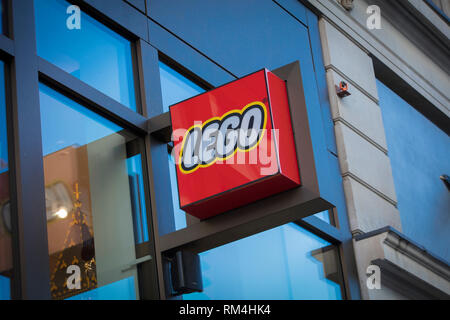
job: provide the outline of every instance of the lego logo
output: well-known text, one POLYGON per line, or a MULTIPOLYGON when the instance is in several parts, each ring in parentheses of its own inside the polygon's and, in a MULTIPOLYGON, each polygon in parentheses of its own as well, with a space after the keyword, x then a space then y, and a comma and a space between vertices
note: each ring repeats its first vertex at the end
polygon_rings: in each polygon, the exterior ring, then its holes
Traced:
POLYGON ((179 167, 181 172, 185 174, 189 174, 200 168, 209 166, 213 164, 218 160, 225 160, 233 156, 237 151, 246 152, 256 147, 260 142, 266 128, 267 116, 267 109, 263 102, 256 101, 248 104, 242 110, 233 110, 226 113, 220 117, 216 117, 209 119, 202 124, 192 126, 185 134, 180 152, 180 158, 179 167))

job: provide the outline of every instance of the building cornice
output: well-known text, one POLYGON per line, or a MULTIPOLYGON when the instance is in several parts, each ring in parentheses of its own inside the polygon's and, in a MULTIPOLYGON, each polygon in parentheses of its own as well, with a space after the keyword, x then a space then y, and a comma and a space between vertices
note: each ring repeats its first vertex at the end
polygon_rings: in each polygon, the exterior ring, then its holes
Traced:
POLYGON ((366 260, 363 264, 364 271, 368 264, 380 266, 382 273, 382 279, 389 287, 393 288, 401 294, 414 299, 450 299, 450 267, 447 261, 435 255, 419 244, 418 244, 390 226, 388 226, 363 234, 354 237, 356 249, 361 247, 366 254, 369 247, 371 253, 366 256, 366 260))
POLYGON ((448 281, 450 281, 450 269, 448 265, 444 261, 431 254, 425 249, 412 242, 407 238, 400 234, 400 233, 389 230, 384 241, 385 244, 397 251, 407 256, 428 269, 435 273, 439 275, 448 281))
MULTIPOLYGON (((425 76, 419 72, 416 66, 399 53, 387 45, 379 35, 366 27, 366 22, 352 12, 348 12, 335 0, 303 0, 307 5, 319 15, 334 25, 346 36, 363 50, 387 67, 428 102, 427 108, 433 108, 448 122, 450 118, 450 102, 447 90, 438 88, 425 76)), ((417 10, 421 8, 416 0, 395 1, 373 0, 369 2, 381 6, 382 14, 390 24, 390 20, 409 21, 405 25, 393 26, 401 33, 428 56, 443 72, 448 74, 449 66, 449 26, 445 24, 441 17, 424 3, 426 7, 421 11, 417 10), (405 2, 402 7, 394 7, 400 5, 393 2, 405 2)), ((354 10, 361 10, 364 8, 355 8, 354 10)))
POLYGON ((379 5, 385 18, 398 30, 422 51, 444 70, 450 74, 450 65, 449 61, 450 51, 450 26, 435 12, 425 3, 421 0, 394 1, 378 0, 372 0, 373 3, 379 5))
POLYGON ((450 281, 450 266, 446 260, 430 252, 424 247, 390 226, 388 226, 370 232, 358 235, 354 237, 355 241, 361 241, 381 234, 386 233, 386 236, 382 242, 396 251, 405 255, 447 280, 450 281))

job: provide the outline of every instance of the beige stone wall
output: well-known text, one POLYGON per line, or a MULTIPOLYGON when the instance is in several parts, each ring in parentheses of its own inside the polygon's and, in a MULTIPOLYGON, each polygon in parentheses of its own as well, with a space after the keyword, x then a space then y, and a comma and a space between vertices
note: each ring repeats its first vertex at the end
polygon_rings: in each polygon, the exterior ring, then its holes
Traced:
POLYGON ((397 201, 380 108, 378 104, 378 96, 372 60, 365 51, 328 21, 322 18, 319 23, 325 66, 327 73, 327 78, 332 117, 334 122, 339 161, 342 174, 350 224, 352 233, 357 234, 371 231, 389 225, 401 231, 401 224, 398 210, 396 208, 397 201), (341 81, 346 81, 349 85, 350 96, 342 98, 337 96, 335 86, 341 81))

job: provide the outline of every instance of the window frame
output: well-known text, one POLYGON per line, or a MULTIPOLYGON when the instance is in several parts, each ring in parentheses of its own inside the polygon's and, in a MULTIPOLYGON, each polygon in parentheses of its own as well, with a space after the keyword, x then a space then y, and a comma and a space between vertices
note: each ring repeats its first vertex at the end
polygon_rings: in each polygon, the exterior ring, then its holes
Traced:
MULTIPOLYGON (((14 135, 12 123, 13 119, 12 100, 11 72, 12 56, 9 50, 10 39, 6 39, 7 48, 3 48, 0 43, 0 58, 4 65, 4 73, 0 76, 4 76, 5 86, 5 101, 6 109, 7 139, 9 178, 9 188, 10 192, 9 197, 11 217, 11 237, 13 272, 14 275, 10 284, 11 300, 20 297, 21 288, 19 267, 20 263, 18 251, 19 250, 18 223, 18 216, 15 214, 17 206, 17 199, 16 195, 13 191, 15 187, 14 170, 14 154, 13 135, 14 135)), ((4 35, 0 35, 0 37, 7 37, 4 35)), ((0 39, 0 41, 5 40, 5 39, 0 39)))
MULTIPOLYGON (((123 11, 120 16, 118 11, 111 12, 115 17, 115 19, 111 19, 95 7, 78 0, 64 0, 71 4, 79 6, 82 13, 87 15, 101 24, 106 28, 111 30, 130 42, 131 52, 131 58, 134 93, 136 108, 136 113, 144 115, 146 111, 143 102, 143 93, 141 89, 141 80, 138 54, 139 56, 138 41, 142 35, 137 35, 115 20, 119 19, 123 20, 123 11)), ((51 62, 37 55, 41 65, 46 63, 45 62, 61 70, 62 70, 51 62)), ((125 105, 114 99, 111 99, 123 106, 125 105)), ((136 13, 132 18, 137 18, 136 13)), ((96 91, 101 92, 97 88, 96 91)), ((128 108, 134 112, 129 106, 128 108)), ((96 88, 89 85, 89 87, 96 88)))

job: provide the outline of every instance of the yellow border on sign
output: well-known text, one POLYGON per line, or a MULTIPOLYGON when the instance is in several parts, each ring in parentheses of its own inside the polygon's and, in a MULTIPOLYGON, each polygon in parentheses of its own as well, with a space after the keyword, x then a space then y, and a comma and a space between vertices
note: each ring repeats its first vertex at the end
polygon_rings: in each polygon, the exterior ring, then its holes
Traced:
POLYGON ((180 170, 183 174, 189 174, 194 172, 198 169, 208 167, 214 164, 219 160, 223 161, 228 159, 232 157, 236 154, 238 150, 242 152, 248 152, 252 150, 258 146, 263 137, 266 128, 267 120, 267 109, 264 103, 259 101, 255 101, 248 104, 241 110, 237 109, 231 110, 227 112, 220 117, 214 117, 209 119, 200 125, 198 124, 191 126, 186 132, 183 138, 182 146, 179 155, 179 162, 178 166, 180 170), (256 144, 250 148, 246 150, 242 149, 237 146, 233 153, 223 158, 221 157, 217 157, 210 163, 205 165, 201 164, 197 165, 194 169, 187 171, 182 168, 181 163, 184 147, 186 142, 186 138, 188 134, 193 128, 197 127, 201 129, 210 122, 217 120, 221 120, 228 115, 232 113, 237 113, 242 115, 245 111, 247 109, 254 105, 258 105, 263 108, 264 116, 264 121, 263 125, 262 132, 256 144))

